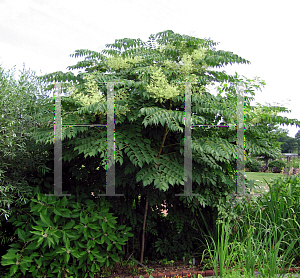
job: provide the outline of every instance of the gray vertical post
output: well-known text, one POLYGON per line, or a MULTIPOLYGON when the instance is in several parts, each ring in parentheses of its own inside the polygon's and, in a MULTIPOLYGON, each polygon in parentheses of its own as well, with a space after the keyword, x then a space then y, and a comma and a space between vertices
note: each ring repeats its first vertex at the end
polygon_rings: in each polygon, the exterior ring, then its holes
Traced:
POLYGON ((115 194, 115 160, 114 155, 115 149, 114 130, 115 132, 114 111, 114 83, 110 81, 107 85, 107 164, 106 187, 106 194, 98 194, 98 196, 125 196, 122 194, 115 194))
POLYGON ((244 168, 245 170, 244 153, 244 92, 243 88, 244 86, 240 84, 236 84, 237 100, 237 194, 240 195, 245 195, 245 180, 244 173, 245 175, 244 168))
POLYGON ((71 194, 62 194, 62 129, 61 108, 61 94, 62 84, 60 83, 56 83, 55 86, 55 120, 54 131, 55 135, 54 142, 54 194, 44 194, 47 196, 71 196, 71 194))
POLYGON ((192 194, 192 156, 191 143, 192 145, 191 138, 191 118, 192 114, 191 103, 191 83, 186 81, 185 86, 185 130, 184 151, 184 194, 175 194, 175 196, 201 196, 201 194, 192 194))

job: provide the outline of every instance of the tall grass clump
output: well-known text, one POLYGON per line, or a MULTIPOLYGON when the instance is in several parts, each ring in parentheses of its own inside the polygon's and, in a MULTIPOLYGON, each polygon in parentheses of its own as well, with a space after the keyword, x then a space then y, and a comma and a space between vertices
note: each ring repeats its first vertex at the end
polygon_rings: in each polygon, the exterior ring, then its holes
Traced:
POLYGON ((210 262, 217 277, 229 277, 229 273, 233 271, 239 272, 243 269, 245 277, 255 277, 255 270, 259 271, 263 277, 282 277, 285 273, 292 265, 294 261, 300 261, 300 227, 299 223, 300 215, 300 176, 292 176, 290 177, 282 177, 273 181, 271 186, 268 182, 269 192, 261 196, 249 198, 244 196, 243 198, 235 200, 235 206, 231 208, 231 215, 233 214, 237 217, 223 217, 219 216, 216 223, 218 226, 218 234, 214 235, 205 236, 206 248, 203 252, 209 254, 210 262))

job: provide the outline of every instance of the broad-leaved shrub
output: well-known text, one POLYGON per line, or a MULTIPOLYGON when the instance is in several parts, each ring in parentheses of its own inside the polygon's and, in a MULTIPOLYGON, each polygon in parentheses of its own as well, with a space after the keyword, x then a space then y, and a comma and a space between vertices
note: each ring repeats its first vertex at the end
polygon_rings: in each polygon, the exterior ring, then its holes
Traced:
POLYGON ((131 228, 124 225, 116 225, 117 221, 113 214, 109 212, 109 204, 103 200, 97 204, 88 198, 78 203, 75 196, 66 197, 46 196, 39 192, 36 199, 31 199, 30 206, 30 211, 34 224, 31 224, 28 216, 20 215, 14 215, 9 219, 17 228, 15 233, 19 237, 19 242, 11 244, 9 250, 2 258, 1 265, 11 265, 9 277, 18 277, 22 273, 24 274, 31 273, 32 277, 93 277, 105 268, 111 267, 116 262, 120 262, 120 255, 123 254, 122 245, 125 245, 129 237, 134 236, 129 231, 131 228))

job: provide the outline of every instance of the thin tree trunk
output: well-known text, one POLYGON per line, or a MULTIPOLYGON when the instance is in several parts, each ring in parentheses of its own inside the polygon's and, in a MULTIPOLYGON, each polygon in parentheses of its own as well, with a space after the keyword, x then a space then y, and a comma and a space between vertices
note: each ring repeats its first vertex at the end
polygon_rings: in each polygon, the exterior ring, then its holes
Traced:
POLYGON ((126 253, 128 256, 129 252, 129 239, 127 242, 127 253, 126 253))
POLYGON ((134 232, 133 234, 133 245, 132 248, 133 246, 132 251, 134 254, 134 232))
MULTIPOLYGON (((145 230, 146 222, 148 207, 148 196, 147 194, 146 200, 145 211, 143 225, 142 238, 141 255, 140 263, 143 263, 145 242, 145 230)), ((165 143, 166 138, 169 131, 167 123, 165 123, 165 132, 161 146, 160 150, 158 154, 158 158, 159 158, 162 152, 163 147, 165 143)), ((171 99, 169 109, 171 109, 172 105, 172 101, 171 99)))
POLYGON ((140 262, 143 263, 144 250, 145 236, 145 232, 146 220, 148 208, 148 197, 147 195, 145 209, 144 220, 143 225, 142 240, 141 253, 141 257, 140 262))
POLYGON ((138 240, 138 252, 141 252, 140 239, 140 232, 139 230, 137 238, 138 240))

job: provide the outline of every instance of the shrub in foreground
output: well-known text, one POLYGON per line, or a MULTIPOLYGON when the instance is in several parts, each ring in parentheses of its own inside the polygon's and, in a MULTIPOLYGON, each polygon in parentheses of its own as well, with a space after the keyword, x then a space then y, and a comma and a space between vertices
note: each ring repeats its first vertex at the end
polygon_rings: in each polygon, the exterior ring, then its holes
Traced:
POLYGON ((123 252, 121 246, 126 244, 128 237, 134 236, 129 232, 130 228, 123 225, 117 227, 114 215, 108 212, 110 205, 104 201, 99 205, 87 198, 81 202, 76 202, 73 196, 67 198, 47 196, 38 192, 37 199, 32 199, 30 205, 30 212, 32 216, 34 224, 28 223, 29 219, 26 215, 20 215, 12 216, 10 220, 17 228, 15 232, 18 236, 20 242, 11 244, 9 250, 2 258, 1 264, 10 266, 10 273, 8 277, 19 277, 20 272, 24 273, 31 273, 32 277, 93 277, 105 268, 111 267, 115 262, 119 262, 119 255, 123 252))

